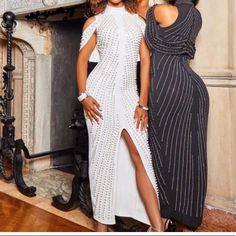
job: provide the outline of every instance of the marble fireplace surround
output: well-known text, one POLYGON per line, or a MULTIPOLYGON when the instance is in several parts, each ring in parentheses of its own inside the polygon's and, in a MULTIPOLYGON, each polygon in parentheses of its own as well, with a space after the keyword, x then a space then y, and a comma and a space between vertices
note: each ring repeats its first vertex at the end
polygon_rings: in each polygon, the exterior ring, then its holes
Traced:
POLYGON ((4 12, 9 10, 14 12, 17 15, 29 13, 35 11, 39 11, 50 10, 56 8, 70 6, 80 4, 85 2, 85 0, 0 0, 0 14, 1 16, 4 12))
MULTIPOLYGON (((31 153, 38 152, 49 149, 49 135, 50 129, 48 121, 50 120, 50 113, 48 109, 50 109, 50 78, 47 77, 51 74, 51 46, 50 39, 51 35, 50 30, 43 31, 36 25, 31 26, 24 22, 17 22, 17 27, 14 33, 14 37, 13 41, 15 45, 19 47, 23 55, 23 90, 22 123, 22 137, 26 145, 31 153), (44 95, 42 97, 42 91, 44 91, 44 95), (34 141, 36 137, 37 142, 34 141)), ((5 36, 2 30, 0 33, 0 38, 5 40, 5 36)), ((43 163, 44 166, 49 164, 43 163)))
MULTIPOLYGON (((19 47, 23 55, 23 64, 24 68, 23 75, 24 78, 23 83, 23 104, 22 119, 24 120, 22 130, 22 137, 31 153, 33 150, 33 141, 32 137, 34 136, 34 131, 33 124, 36 122, 34 121, 35 115, 34 107, 35 97, 35 73, 36 61, 36 57, 35 53, 33 49, 29 44, 24 41, 20 39, 15 39, 14 38, 13 43, 19 47)), ((1 31, 0 33, 0 38, 4 40, 5 40, 5 36, 1 31)))
MULTIPOLYGON (((31 153, 35 153, 64 148, 63 145, 57 145, 52 148, 51 140, 52 132, 51 128, 52 124, 51 119, 52 109, 53 71, 53 50, 56 51, 52 44, 53 36, 53 26, 50 24, 42 24, 17 20, 17 26, 13 35, 13 43, 21 50, 23 57, 23 90, 22 123, 22 138, 31 153)), ((0 18, 5 11, 11 11, 18 15, 22 15, 39 10, 47 10, 62 7, 76 5, 86 2, 83 0, 31 0, 0 0, 0 18)), ((53 164, 51 158, 47 156, 34 161, 27 161, 31 169, 36 170, 49 169, 53 164)), ((0 38, 5 40, 4 30, 0 27, 0 38)), ((78 38, 78 43, 79 45, 80 38, 78 38)))

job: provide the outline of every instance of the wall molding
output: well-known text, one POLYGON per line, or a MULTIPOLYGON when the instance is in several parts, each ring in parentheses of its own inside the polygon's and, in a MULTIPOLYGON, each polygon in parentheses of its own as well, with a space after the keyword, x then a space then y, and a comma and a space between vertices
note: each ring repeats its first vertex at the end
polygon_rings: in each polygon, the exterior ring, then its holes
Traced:
POLYGON ((236 74, 236 49, 235 45, 236 39, 236 1, 234 0, 229 0, 229 7, 228 12, 229 12, 228 16, 229 34, 229 46, 230 44, 229 51, 229 68, 233 70, 236 74))
POLYGON ((229 212, 235 214, 236 211, 236 207, 235 200, 230 199, 222 197, 223 196, 215 196, 207 195, 206 199, 206 203, 205 203, 207 207, 213 208, 229 212))
POLYGON ((236 88, 236 77, 235 79, 219 78, 214 78, 202 77, 203 80, 207 87, 211 87, 226 88, 236 88))

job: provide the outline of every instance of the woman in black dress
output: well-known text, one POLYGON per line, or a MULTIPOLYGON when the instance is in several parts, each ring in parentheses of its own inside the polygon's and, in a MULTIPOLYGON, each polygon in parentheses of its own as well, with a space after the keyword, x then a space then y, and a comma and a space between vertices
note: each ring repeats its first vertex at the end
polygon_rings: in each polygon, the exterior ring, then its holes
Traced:
POLYGON ((161 206, 161 213, 164 218, 173 218, 192 229, 196 229, 201 223, 202 219, 207 186, 207 156, 206 149, 209 102, 209 96, 205 85, 201 78, 189 67, 189 60, 194 58, 195 50, 195 40, 202 24, 201 16, 199 12, 195 7, 197 0, 175 0, 168 4, 155 5, 148 10, 147 19, 146 38, 152 53, 151 76, 151 85, 149 105, 149 138, 155 172, 158 181, 159 195, 161 206))

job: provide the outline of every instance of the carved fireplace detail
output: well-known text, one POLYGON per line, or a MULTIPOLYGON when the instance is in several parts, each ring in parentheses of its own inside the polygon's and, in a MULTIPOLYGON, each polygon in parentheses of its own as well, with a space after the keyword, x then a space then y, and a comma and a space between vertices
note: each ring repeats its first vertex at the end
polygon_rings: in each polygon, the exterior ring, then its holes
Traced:
POLYGON ((55 8, 66 7, 81 4, 85 2, 85 0, 0 0, 0 15, 1 15, 6 11, 11 11, 15 13, 16 15, 29 13, 35 11, 41 11, 50 10, 55 8))
MULTIPOLYGON (((23 21, 17 21, 17 27, 14 33, 13 44, 21 50, 22 54, 22 64, 23 62, 22 73, 23 86, 22 93, 22 113, 21 130, 22 138, 30 152, 31 153, 40 152, 50 150, 50 128, 51 94, 51 31, 49 27, 43 29, 39 24, 35 23, 34 24, 23 21)), ((50 160, 47 158, 39 160, 36 165, 33 161, 31 164, 31 168, 38 169, 45 169, 50 167, 50 160)), ((0 39, 5 41, 6 39, 4 31, 0 27, 0 39)), ((5 65, 3 58, 0 58, 1 68, 5 65)), ((0 57, 4 57, 1 54, 0 57)))
MULTIPOLYGON (((23 82, 22 91, 22 110, 20 111, 22 115, 21 120, 21 125, 19 125, 21 129, 21 137, 17 138, 22 138, 25 142, 30 152, 34 151, 34 131, 35 115, 34 111, 35 97, 35 55, 34 51, 30 45, 23 41, 19 39, 15 39, 13 42, 20 50, 22 54, 22 74, 19 76, 22 76, 22 84, 23 82)), ((5 36, 0 32, 0 39, 5 41, 5 36)), ((0 60, 1 64, 1 68, 4 65, 3 58, 1 58, 0 60)), ((1 52, 0 57, 3 57, 3 54, 1 52)), ((4 45, 3 50, 6 49, 4 45)))

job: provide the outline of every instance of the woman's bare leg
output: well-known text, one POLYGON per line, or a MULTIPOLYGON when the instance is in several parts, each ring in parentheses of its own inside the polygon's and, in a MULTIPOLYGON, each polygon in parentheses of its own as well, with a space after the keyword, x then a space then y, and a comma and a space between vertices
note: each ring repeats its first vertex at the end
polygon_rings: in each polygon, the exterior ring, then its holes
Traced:
POLYGON ((96 228, 96 232, 108 232, 108 226, 101 223, 97 222, 96 228))
POLYGON ((160 212, 157 196, 152 184, 148 176, 144 167, 140 156, 130 136, 126 130, 122 130, 122 135, 124 138, 128 147, 130 154, 131 157, 135 167, 136 172, 136 176, 137 186, 141 197, 146 209, 147 213, 149 217, 152 228, 159 231, 164 231, 164 229, 163 222, 161 217, 160 212))

